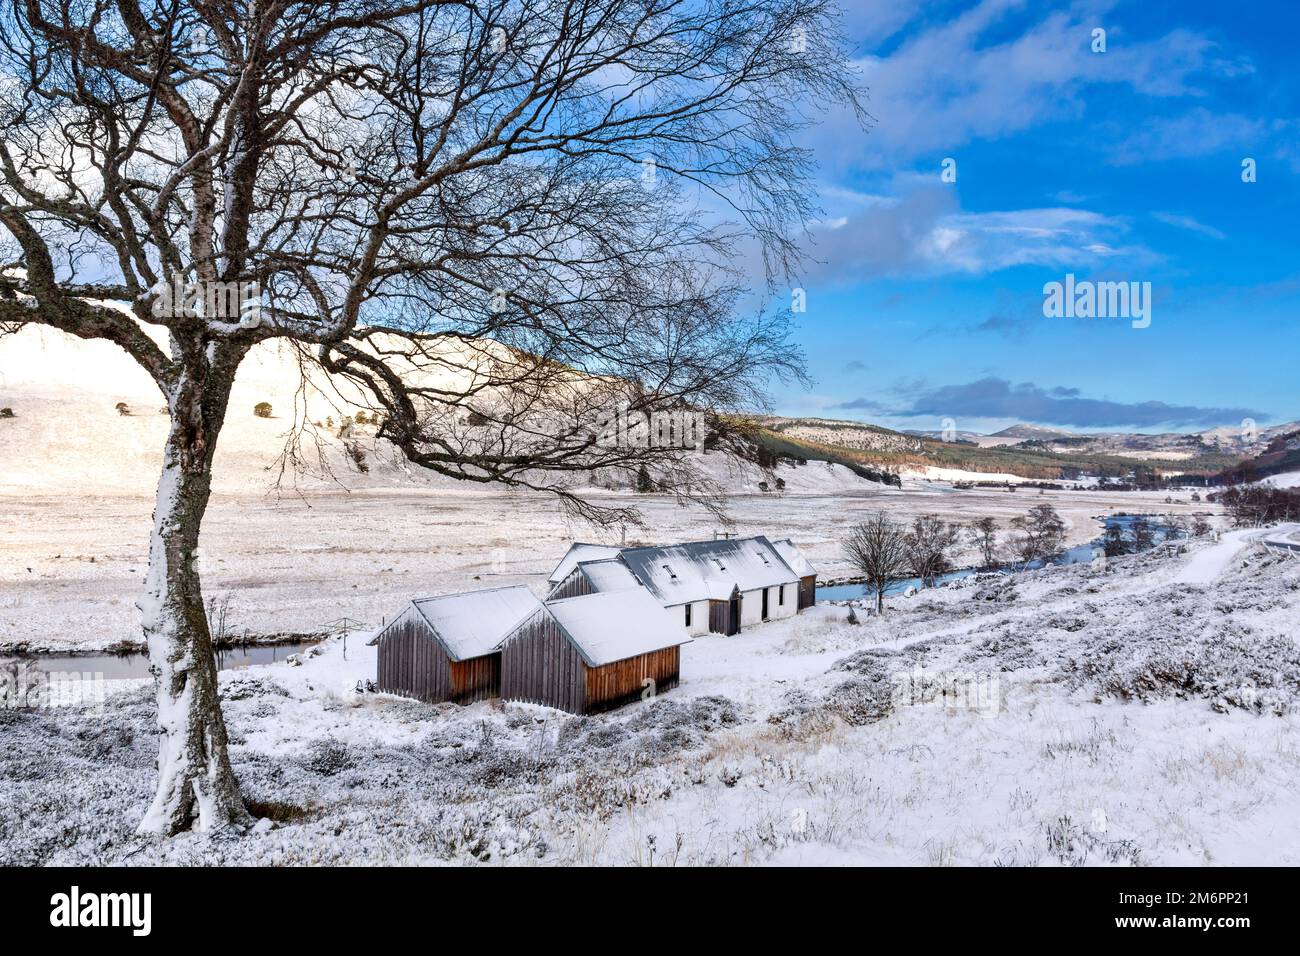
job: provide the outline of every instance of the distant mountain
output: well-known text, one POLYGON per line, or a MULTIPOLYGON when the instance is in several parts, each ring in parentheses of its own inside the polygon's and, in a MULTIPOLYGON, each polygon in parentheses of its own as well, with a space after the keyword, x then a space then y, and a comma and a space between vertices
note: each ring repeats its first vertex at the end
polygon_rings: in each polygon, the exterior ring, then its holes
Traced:
POLYGON ((904 434, 935 440, 946 440, 973 443, 977 443, 986 436, 980 433, 965 431, 946 432, 941 430, 924 430, 911 429, 904 430, 904 434))
POLYGON ((821 418, 788 418, 777 416, 755 416, 747 419, 759 434, 758 440, 777 457, 838 462, 910 477, 936 478, 940 480, 1075 480, 1082 476, 1128 477, 1139 467, 1151 472, 1210 474, 1238 466, 1246 455, 1224 445, 1207 444, 1198 435, 1090 435, 1020 423, 993 435, 923 431, 899 432, 868 423, 821 418))
POLYGON ((1048 442, 1062 440, 1075 440, 1081 436, 1067 431, 1024 423, 1018 423, 995 433, 977 437, 974 442, 982 447, 995 447, 1017 445, 1023 442, 1048 442))
POLYGON ((1057 437, 1076 437, 1073 433, 1063 430, 1050 428, 1024 423, 1017 423, 989 436, 995 438, 1009 437, 1024 440, 1044 440, 1057 437))
POLYGON ((977 441, 983 447, 1009 446, 1065 453, 1099 454, 1133 459, 1156 458, 1183 461, 1215 454, 1247 459, 1262 454, 1273 439, 1300 431, 1300 423, 1292 422, 1263 428, 1220 427, 1199 432, 1133 433, 1073 433, 1027 425, 1017 425, 977 441))

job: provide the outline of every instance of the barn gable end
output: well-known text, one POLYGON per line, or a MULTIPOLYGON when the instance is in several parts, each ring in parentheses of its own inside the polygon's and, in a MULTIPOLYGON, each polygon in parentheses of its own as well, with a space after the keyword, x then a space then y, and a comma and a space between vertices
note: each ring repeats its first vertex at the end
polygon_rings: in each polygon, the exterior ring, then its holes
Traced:
POLYGON ((448 701, 465 704, 500 696, 501 655, 497 647, 520 619, 541 604, 526 587, 518 586, 413 600, 407 608, 375 636, 378 647, 377 685, 380 690, 434 703, 448 701))
POLYGON ((529 701, 577 713, 596 713, 676 686, 680 676, 680 645, 691 640, 682 627, 642 587, 618 592, 590 594, 551 601, 521 624, 502 644, 501 690, 503 699, 529 701))

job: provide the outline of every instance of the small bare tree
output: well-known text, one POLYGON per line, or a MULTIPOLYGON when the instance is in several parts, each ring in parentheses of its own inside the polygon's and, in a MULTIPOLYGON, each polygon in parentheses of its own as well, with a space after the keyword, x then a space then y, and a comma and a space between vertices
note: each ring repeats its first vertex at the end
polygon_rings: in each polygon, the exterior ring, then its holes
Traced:
POLYGON ((980 553, 985 568, 993 567, 997 562, 998 545, 996 520, 990 516, 985 516, 971 523, 968 529, 968 533, 980 553))
POLYGON ((1155 528, 1146 516, 1138 516, 1131 522, 1131 528, 1134 550, 1138 552, 1150 549, 1155 544, 1155 528))
POLYGON ((1033 507, 1026 515, 1012 519, 1012 526, 1018 532, 1013 544, 1016 554, 1025 566, 1037 560, 1046 560, 1059 552, 1064 542, 1066 526, 1051 504, 1043 503, 1033 507))
POLYGON ((883 613, 885 591, 892 585, 910 576, 906 530, 892 520, 885 511, 877 511, 870 514, 865 521, 853 526, 844 544, 844 554, 856 571, 862 575, 869 588, 875 592, 877 614, 883 613))
POLYGON ((959 534, 959 525, 945 521, 934 515, 919 515, 914 519, 911 527, 906 534, 906 548, 909 566, 914 576, 919 577, 925 587, 933 586, 937 577, 952 567, 950 552, 955 545, 959 534))
POLYGON ((248 823, 230 758, 196 556, 232 384, 243 360, 260 343, 286 343, 308 365, 360 390, 383 421, 377 432, 412 462, 456 479, 546 491, 591 521, 631 522, 635 508, 597 506, 574 491, 593 471, 635 476, 643 464, 680 495, 709 503, 713 489, 684 448, 645 441, 646 430, 609 425, 684 408, 714 414, 760 405, 770 377, 802 374, 784 313, 740 315, 736 240, 755 240, 773 287, 799 267, 798 231, 813 215, 810 154, 796 142, 811 102, 864 115, 830 0, 490 0, 479 2, 344 0, 202 3, 197 0, 13 0, 0 6, 0 334, 34 324, 118 345, 153 378, 169 414, 141 612, 157 687, 160 782, 140 830, 165 835, 248 823))

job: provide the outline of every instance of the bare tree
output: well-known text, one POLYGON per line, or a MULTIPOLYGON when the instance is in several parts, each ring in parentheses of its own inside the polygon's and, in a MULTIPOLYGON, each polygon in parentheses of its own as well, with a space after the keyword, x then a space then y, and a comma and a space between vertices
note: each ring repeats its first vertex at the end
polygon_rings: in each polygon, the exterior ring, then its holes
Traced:
POLYGON ((1136 516, 1131 524, 1134 550, 1138 552, 1147 550, 1155 544, 1155 529, 1148 518, 1144 516, 1136 516))
POLYGON ((544 490, 592 521, 634 521, 634 508, 597 507, 574 492, 574 477, 605 469, 632 478, 645 463, 680 494, 708 502, 712 490, 683 448, 655 446, 641 429, 610 424, 686 409, 717 413, 761 404, 766 380, 802 373, 784 314, 738 315, 735 305, 746 284, 732 268, 738 238, 756 239, 771 287, 798 267, 797 228, 811 217, 810 158, 795 136, 808 120, 798 103, 843 104, 864 117, 828 0, 488 0, 484 3, 360 0, 210 4, 190 0, 10 0, 0 17, 0 253, 0 332, 35 323, 119 345, 156 381, 170 413, 141 615, 158 688, 159 788, 140 830, 162 834, 248 822, 231 765, 195 555, 232 382, 249 349, 271 340, 292 343, 302 360, 364 390, 382 422, 378 432, 412 462, 462 480, 544 490))
POLYGON ((1046 560, 1061 550, 1065 535, 1065 524, 1051 504, 1043 503, 1032 507, 1026 516, 1018 516, 1012 520, 1012 526, 1018 533, 1013 545, 1017 555, 1026 566, 1036 560, 1046 560))
POLYGON ((938 576, 951 568, 950 550, 955 546, 959 532, 959 526, 945 521, 934 515, 918 515, 906 535, 906 548, 909 565, 914 575, 922 580, 923 586, 932 587, 938 576))
POLYGON ((892 585, 907 578, 910 573, 906 530, 892 520, 886 512, 877 511, 870 514, 865 521, 854 526, 844 544, 844 554, 856 571, 862 575, 870 589, 875 591, 877 614, 884 613, 884 592, 892 585))
POLYGON ((1124 534, 1122 526, 1117 523, 1111 522, 1106 525, 1103 537, 1103 546, 1106 557, 1116 557, 1131 553, 1130 543, 1124 534))
POLYGON ((972 540, 980 552, 984 567, 991 567, 997 562, 997 522, 992 516, 985 516, 971 523, 968 530, 972 540))

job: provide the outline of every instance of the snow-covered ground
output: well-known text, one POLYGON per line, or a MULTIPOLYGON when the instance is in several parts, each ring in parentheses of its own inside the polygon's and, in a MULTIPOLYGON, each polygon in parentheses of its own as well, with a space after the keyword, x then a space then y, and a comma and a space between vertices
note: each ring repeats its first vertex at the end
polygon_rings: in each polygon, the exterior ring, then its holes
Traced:
MULTIPOLYGON (((318 634, 324 623, 346 616, 375 625, 413 598, 488 586, 526 584, 543 595, 546 577, 575 539, 619 544, 622 535, 568 522, 550 498, 536 494, 487 493, 455 489, 320 490, 280 498, 263 493, 217 494, 205 521, 199 560, 206 596, 227 605, 226 626, 233 634, 318 634)), ((45 495, 6 493, 0 475, 0 649, 96 649, 140 640, 139 599, 145 567, 152 498, 119 494, 45 495)), ((702 509, 680 507, 670 495, 635 496, 647 527, 627 529, 627 543, 668 543, 712 538, 717 532, 794 538, 827 580, 850 573, 841 553, 845 530, 870 510, 885 509, 902 521, 927 511, 960 522, 991 514, 1005 530, 1011 520, 1043 500, 1055 505, 1069 525, 1068 545, 1090 541, 1102 532, 1097 516, 1115 512, 1189 512, 1208 508, 1180 494, 1171 506, 1157 493, 957 491, 940 483, 902 490, 879 488, 849 493, 760 493, 733 496, 727 505, 734 524, 726 526, 702 509)), ((956 556, 959 564, 975 563, 977 556, 969 546, 956 556)), ((793 472, 825 469, 811 463, 793 472)))
POLYGON ((1272 476, 1260 483, 1268 484, 1278 488, 1295 488, 1300 487, 1300 471, 1287 472, 1272 476))
POLYGON ((375 651, 357 638, 332 640, 298 667, 279 664, 222 674, 235 767, 254 811, 279 825, 250 835, 188 835, 159 845, 132 835, 153 786, 152 696, 145 682, 123 687, 101 710, 0 711, 0 863, 331 863, 642 864, 886 863, 907 864, 1300 864, 1300 753, 1296 709, 1300 701, 1300 560, 1228 534, 1220 541, 1111 560, 1105 570, 1078 564, 894 599, 889 615, 849 625, 844 606, 818 606, 790 620, 751 628, 734 638, 704 637, 684 648, 682 686, 656 699, 597 717, 576 717, 528 704, 429 705, 355 690, 358 681, 374 677, 375 651))
POLYGON ((981 472, 937 466, 904 467, 899 473, 904 480, 925 481, 961 482, 992 482, 1018 484, 1035 480, 1007 473, 981 472))

